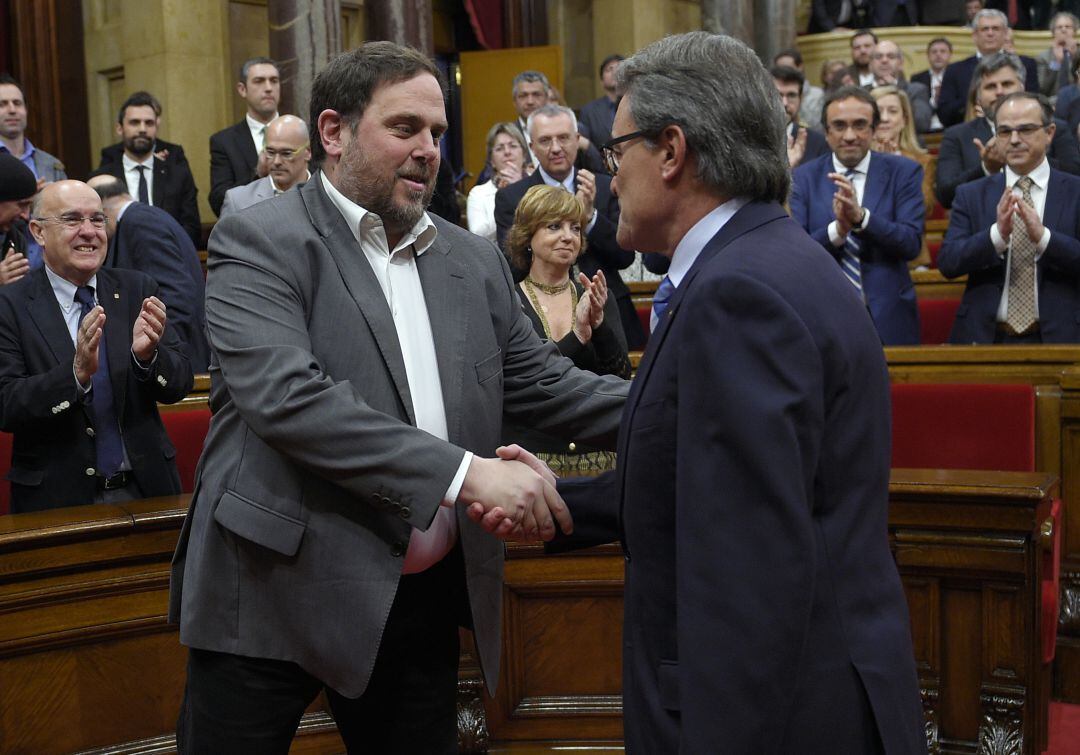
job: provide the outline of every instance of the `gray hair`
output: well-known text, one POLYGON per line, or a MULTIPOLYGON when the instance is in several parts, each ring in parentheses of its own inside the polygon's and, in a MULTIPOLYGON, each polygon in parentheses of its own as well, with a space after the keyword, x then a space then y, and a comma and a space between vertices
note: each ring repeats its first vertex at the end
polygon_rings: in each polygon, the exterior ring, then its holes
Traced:
POLYGON ((1017 76, 1022 85, 1026 77, 1026 69, 1018 54, 1006 52, 998 52, 981 58, 975 68, 972 77, 969 93, 969 97, 979 89, 983 78, 1005 68, 1011 68, 1017 76))
POLYGON ((524 83, 534 83, 538 82, 543 84, 545 91, 549 89, 550 85, 546 75, 541 72, 533 70, 528 70, 520 73, 514 77, 512 84, 512 97, 516 97, 519 84, 524 83))
POLYGON ((984 9, 977 12, 973 17, 971 22, 973 28, 977 27, 980 19, 987 17, 992 17, 996 18, 1002 22, 1006 28, 1010 28, 1008 17, 1004 12, 996 9, 984 9))
POLYGON ((785 201, 790 183, 784 132, 786 117, 772 79, 752 49, 732 37, 699 31, 664 38, 646 47, 621 64, 617 73, 618 92, 629 99, 630 115, 646 136, 656 137, 666 126, 677 125, 684 131, 689 151, 697 157, 697 179, 725 197, 748 196, 753 199, 785 201))
POLYGON ((1080 21, 1075 14, 1067 11, 1059 11, 1054 13, 1050 20, 1049 26, 1048 28, 1052 31, 1055 25, 1060 17, 1065 17, 1069 19, 1073 25, 1074 31, 1080 29, 1080 21))
POLYGON ((549 118, 553 118, 561 116, 568 116, 573 126, 574 133, 577 133, 577 119, 575 113, 571 108, 555 104, 549 104, 541 107, 536 110, 529 115, 526 121, 526 137, 530 144, 532 140, 531 131, 535 116, 544 116, 549 118))

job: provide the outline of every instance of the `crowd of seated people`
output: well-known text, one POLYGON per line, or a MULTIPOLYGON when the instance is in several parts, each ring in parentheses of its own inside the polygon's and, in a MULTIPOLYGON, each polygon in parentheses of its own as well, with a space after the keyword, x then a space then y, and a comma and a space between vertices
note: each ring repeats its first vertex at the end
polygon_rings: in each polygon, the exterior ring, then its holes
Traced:
MULTIPOLYGON (((954 343, 1075 341, 1074 327, 1063 327, 1080 272, 1075 213, 1061 193, 1075 191, 1070 174, 1080 175, 1077 17, 1063 10, 1043 18, 1034 7, 1013 18, 995 4, 970 1, 962 18, 936 17, 933 3, 814 2, 814 31, 850 32, 850 60, 825 60, 817 87, 806 76, 802 53, 794 46, 774 56, 771 71, 784 111, 793 184, 789 207, 796 220, 829 252, 868 305, 884 345, 919 343, 919 323, 910 268, 932 265, 925 234, 925 218, 952 207, 939 264, 944 275, 969 277, 951 339, 954 343), (920 23, 952 23, 975 43, 976 55, 954 61, 950 35, 934 37, 926 46, 926 69, 906 76, 904 52, 884 27, 920 23), (1011 29, 1049 28, 1052 43, 1034 59, 1013 53, 1011 29), (1027 309, 1019 320, 1012 311, 1017 301, 1027 309)), ((47 185, 67 179, 63 162, 26 138, 28 112, 24 88, 9 74, 0 74, 0 290, 11 304, 50 285, 59 305, 49 318, 59 334, 67 317, 72 356, 86 344, 79 314, 90 309, 62 292, 47 244, 65 234, 70 247, 103 252, 90 277, 71 282, 73 292, 90 286, 92 306, 116 306, 101 299, 110 277, 133 271, 145 296, 125 312, 130 328, 101 328, 98 340, 125 341, 110 351, 111 384, 132 387, 113 391, 126 423, 128 402, 138 402, 153 430, 146 443, 168 458, 169 447, 149 404, 180 398, 185 374, 205 372, 211 360, 203 306, 204 286, 197 250, 203 242, 195 181, 183 147, 159 138, 162 104, 149 92, 133 92, 115 114, 116 143, 103 148, 87 194, 76 184, 47 185), (160 329, 148 366, 133 349, 148 321, 160 329), (78 213, 75 194, 89 209, 78 213)), ((619 203, 604 157, 618 101, 614 81, 623 56, 612 53, 598 67, 601 96, 571 110, 541 71, 522 71, 510 89, 517 120, 495 123, 486 134, 485 163, 464 205, 455 200, 450 166, 442 166, 437 200, 431 208, 499 246, 519 281, 521 302, 536 330, 576 360, 628 378, 627 352, 645 347, 649 324, 636 310, 622 273, 637 263, 637 252, 618 246, 619 203), (557 272, 571 284, 541 282, 552 271, 535 243, 519 249, 521 238, 541 235, 545 225, 577 228, 573 260, 557 272), (549 304, 567 311, 547 316, 549 304)), ((234 89, 245 105, 244 119, 210 136, 210 206, 220 219, 301 185, 312 176, 308 123, 282 112, 280 72, 276 62, 262 56, 243 63, 234 89)), ((14 316, 5 324, 0 314, 0 340, 13 355, 0 378, 0 429, 20 434, 9 479, 17 486, 48 488, 48 466, 35 461, 35 444, 48 437, 37 421, 38 413, 58 427, 95 394, 96 372, 75 373, 63 393, 49 393, 39 406, 25 407, 24 386, 43 380, 37 354, 14 316)), ((138 475, 145 449, 122 446, 119 464, 90 458, 97 442, 93 413, 77 412, 85 435, 78 455, 86 476, 83 499, 97 500, 119 488, 145 494, 138 475)), ((662 276, 668 259, 646 253, 644 268, 662 276)), ((125 445, 138 435, 120 423, 125 445)))

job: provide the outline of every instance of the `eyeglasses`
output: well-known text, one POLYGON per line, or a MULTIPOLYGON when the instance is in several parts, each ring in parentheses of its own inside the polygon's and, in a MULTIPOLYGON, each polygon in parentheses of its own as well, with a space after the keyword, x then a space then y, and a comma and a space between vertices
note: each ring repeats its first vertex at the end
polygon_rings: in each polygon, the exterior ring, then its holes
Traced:
POLYGON ((576 139, 576 135, 565 133, 554 136, 543 136, 533 142, 535 148, 539 148, 544 151, 550 150, 554 143, 557 142, 559 146, 565 149, 576 139))
POLYGON ((852 122, 836 121, 828 122, 827 127, 828 131, 836 135, 842 135, 850 128, 858 134, 864 134, 870 131, 872 127, 871 121, 861 119, 852 122))
POLYGON ((72 230, 81 228, 85 221, 89 221, 94 228, 101 229, 105 228, 107 220, 107 216, 103 213, 98 212, 88 216, 83 216, 77 213, 65 213, 59 216, 35 217, 39 222, 50 221, 54 221, 59 223, 65 227, 72 230))
POLYGON ((279 157, 285 161, 291 161, 297 157, 302 151, 308 148, 309 142, 295 149, 289 150, 279 150, 267 147, 264 147, 263 152, 268 160, 272 161, 279 157))
POLYGON ((638 130, 613 139, 608 142, 601 147, 602 153, 606 168, 613 178, 618 172, 621 154, 615 152, 614 147, 618 145, 640 137, 644 137, 654 132, 643 130, 638 130))
POLYGON ((996 126, 996 134, 1005 136, 1009 139, 1014 132, 1020 135, 1021 138, 1025 138, 1040 130, 1044 130, 1048 127, 1040 124, 1025 124, 1013 127, 1004 125, 996 126))

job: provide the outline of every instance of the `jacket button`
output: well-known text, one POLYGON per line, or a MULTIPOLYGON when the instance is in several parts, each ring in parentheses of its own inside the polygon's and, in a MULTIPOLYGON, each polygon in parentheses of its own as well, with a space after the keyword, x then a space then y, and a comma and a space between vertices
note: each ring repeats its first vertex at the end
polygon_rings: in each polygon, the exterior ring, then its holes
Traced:
POLYGON ((576 443, 572 442, 570 442, 568 448, 569 452, 575 452, 576 450, 576 443))
POLYGON ((93 437, 95 436, 95 432, 93 428, 91 427, 87 427, 86 429, 86 433, 89 437, 93 437))
POLYGON ((62 409, 66 409, 70 407, 70 405, 69 401, 65 400, 64 400, 61 405, 60 405, 62 409))
POLYGON ((403 506, 399 512, 399 516, 403 519, 408 519, 411 515, 411 509, 407 506, 403 506))
POLYGON ((96 474, 96 470, 92 467, 88 467, 87 469, 86 467, 85 474, 88 476, 93 476, 96 474))
POLYGON ((404 543, 399 542, 395 542, 391 548, 391 555, 394 557, 402 557, 405 553, 405 547, 404 543))

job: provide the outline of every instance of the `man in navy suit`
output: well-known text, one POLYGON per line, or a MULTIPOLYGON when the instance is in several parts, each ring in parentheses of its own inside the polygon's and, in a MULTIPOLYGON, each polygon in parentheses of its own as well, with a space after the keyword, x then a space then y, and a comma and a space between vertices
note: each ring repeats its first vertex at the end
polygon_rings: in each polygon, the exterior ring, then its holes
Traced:
POLYGON ((154 280, 169 311, 171 326, 185 349, 193 371, 197 373, 207 373, 210 359, 210 349, 206 334, 205 299, 205 279, 197 251, 188 236, 175 220, 161 209, 134 201, 123 182, 110 175, 97 175, 87 182, 100 195, 108 220, 109 245, 104 267, 137 270, 144 273, 154 280))
POLYGON ((576 525, 568 545, 620 540, 626 555, 623 642, 623 718, 626 748, 629 753, 926 753, 926 747, 906 603, 887 539, 887 494, 890 456, 888 375, 880 343, 860 298, 833 260, 792 221, 781 206, 789 181, 781 126, 785 120, 769 75, 751 49, 731 37, 694 32, 657 41, 623 63, 618 73, 621 98, 608 160, 622 208, 617 235, 621 245, 672 257, 662 288, 668 293, 627 400, 619 437, 618 470, 600 478, 559 483, 576 525))
MULTIPOLYGON (((615 238, 620 208, 610 189, 611 180, 609 175, 574 168, 578 153, 577 122, 572 110, 558 105, 545 105, 529 114, 527 121, 528 137, 539 164, 533 174, 499 190, 495 198, 495 216, 499 245, 505 248, 505 240, 513 221, 517 206, 528 189, 536 185, 560 186, 577 195, 591 217, 586 229, 587 246, 577 263, 580 270, 591 277, 600 269, 604 270, 611 296, 615 298, 620 314, 620 321, 630 349, 640 349, 644 344, 644 334, 629 291, 619 272, 634 263, 635 253, 620 247, 615 238)), ((526 271, 515 271, 516 275, 523 277, 526 271)))
POLYGON ((177 220, 197 247, 201 242, 201 228, 197 203, 197 191, 191 170, 182 147, 156 138, 162 109, 159 101, 149 93, 142 91, 132 94, 120 107, 115 131, 122 141, 101 149, 101 163, 96 172, 105 172, 126 182, 130 194, 140 201, 163 209, 177 220))
MULTIPOLYGON (((984 57, 976 68, 973 80, 976 91, 978 115, 971 120, 948 128, 943 135, 939 153, 934 190, 939 202, 946 208, 951 208, 958 186, 999 172, 1005 164, 1006 139, 998 140, 994 137, 992 113, 998 102, 1010 93, 1022 91, 1023 67, 1017 55, 1003 52, 984 57)), ((1059 119, 1055 119, 1056 127, 1047 155, 1053 167, 1074 174, 1080 173, 1080 148, 1072 131, 1059 119)))
POLYGON ((1052 168, 1045 156, 1055 130, 1050 103, 1043 95, 1017 92, 1006 97, 995 111, 998 139, 1008 139, 1005 170, 959 187, 938 259, 939 268, 946 277, 969 276, 950 339, 954 343, 1076 343, 1080 337, 1080 179, 1052 168))
POLYGON ((244 119, 210 136, 210 175, 211 185, 208 201, 214 212, 219 216, 228 189, 255 181, 259 153, 264 146, 267 125, 277 117, 280 98, 280 75, 276 64, 270 58, 258 57, 243 62, 236 90, 248 105, 244 119))
MULTIPOLYGON (((977 54, 951 64, 945 70, 938 99, 937 112, 942 124, 947 127, 963 121, 971 82, 976 66, 981 58, 1002 51, 1005 46, 1009 31, 1009 24, 1006 15, 999 10, 985 9, 976 14, 973 20, 972 36, 977 50, 977 54)), ((1024 90, 1034 92, 1038 91, 1037 61, 1027 56, 1019 56, 1025 70, 1024 90)))
POLYGON ((870 151, 871 138, 880 118, 876 103, 870 94, 859 87, 845 87, 828 95, 822 117, 832 152, 794 170, 790 206, 792 217, 833 256, 867 304, 882 341, 886 345, 918 344, 920 338, 915 293, 906 264, 919 255, 926 208, 921 189, 923 170, 919 164, 909 158, 870 151))
POLYGON ((0 429, 14 434, 10 480, 13 512, 37 511, 62 506, 126 500, 180 493, 180 483, 175 464, 175 451, 164 430, 156 404, 178 401, 192 388, 192 370, 167 322, 166 307, 156 296, 157 287, 149 277, 134 271, 100 269, 106 254, 106 220, 99 197, 87 185, 77 181, 60 181, 47 185, 35 199, 30 230, 43 248, 44 266, 0 290, 0 429))

